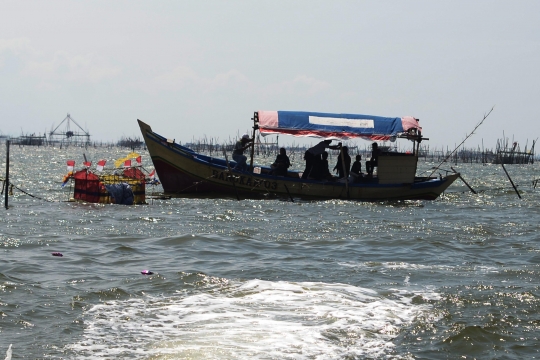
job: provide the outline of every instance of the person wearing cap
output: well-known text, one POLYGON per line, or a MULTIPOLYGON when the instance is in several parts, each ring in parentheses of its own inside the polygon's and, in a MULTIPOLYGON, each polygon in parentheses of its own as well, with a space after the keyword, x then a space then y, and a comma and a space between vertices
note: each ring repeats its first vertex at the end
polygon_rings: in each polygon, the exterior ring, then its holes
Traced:
POLYGON ((252 138, 251 140, 246 132, 236 143, 232 155, 233 160, 237 163, 234 169, 243 171, 247 170, 247 157, 243 154, 245 150, 251 146, 252 138))

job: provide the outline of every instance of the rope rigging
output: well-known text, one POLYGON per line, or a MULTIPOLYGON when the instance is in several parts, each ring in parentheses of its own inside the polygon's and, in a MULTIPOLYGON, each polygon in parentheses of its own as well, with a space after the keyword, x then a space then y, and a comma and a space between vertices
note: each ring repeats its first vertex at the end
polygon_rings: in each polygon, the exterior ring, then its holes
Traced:
POLYGON ((0 183, 1 181, 2 183, 1 189, 2 188, 0 195, 4 195, 4 191, 9 191, 9 196, 13 196, 13 190, 14 188, 27 195, 33 198, 34 198, 48 202, 56 202, 51 200, 40 197, 41 196, 34 195, 22 189, 14 184, 10 182, 8 185, 5 179, 0 179, 0 183), (8 189, 9 186, 9 190, 8 189))
POLYGON ((430 177, 436 172, 438 168, 442 165, 460 148, 465 142, 468 138, 474 134, 478 127, 480 127, 487 117, 490 115, 494 108, 494 105, 487 114, 485 114, 483 118, 465 138, 449 155, 447 155, 445 159, 437 166, 434 169, 428 177, 430 177))

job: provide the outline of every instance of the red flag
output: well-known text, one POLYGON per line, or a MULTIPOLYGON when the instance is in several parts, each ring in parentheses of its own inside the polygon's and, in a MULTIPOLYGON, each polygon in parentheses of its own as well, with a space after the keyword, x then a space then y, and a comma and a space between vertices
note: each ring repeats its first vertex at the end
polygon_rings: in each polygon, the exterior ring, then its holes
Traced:
POLYGON ((139 156, 136 158, 136 162, 140 165, 142 164, 142 161, 141 156, 139 156))
POLYGON ((150 178, 154 178, 155 176, 155 169, 153 170, 152 171, 149 175, 150 178))
POLYGON ((73 160, 68 160, 67 163, 67 170, 68 172, 73 171, 75 165, 75 161, 73 160))
POLYGON ((84 164, 83 165, 86 167, 90 167, 92 163, 87 161, 86 161, 82 163, 84 164))
POLYGON ((131 167, 131 160, 125 160, 124 165, 125 168, 131 167))
POLYGON ((96 169, 101 172, 103 169, 106 163, 106 160, 103 159, 98 161, 96 169))

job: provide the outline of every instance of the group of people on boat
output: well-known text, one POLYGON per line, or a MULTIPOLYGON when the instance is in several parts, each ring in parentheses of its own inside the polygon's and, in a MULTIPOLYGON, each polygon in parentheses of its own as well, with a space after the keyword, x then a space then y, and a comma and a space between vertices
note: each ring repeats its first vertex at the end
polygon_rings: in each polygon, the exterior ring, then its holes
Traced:
MULTIPOLYGON (((361 155, 356 155, 355 162, 351 165, 351 156, 349 155, 347 146, 342 146, 341 142, 336 145, 331 145, 332 140, 323 140, 306 151, 304 155, 306 165, 301 177, 304 179, 312 179, 324 181, 332 181, 347 178, 353 182, 360 182, 365 177, 372 177, 374 169, 378 164, 378 156, 380 152, 377 143, 372 143, 372 155, 370 160, 366 161, 366 176, 362 172, 361 155), (336 164, 333 169, 338 174, 336 178, 330 173, 328 162, 328 153, 326 149, 340 150, 336 164)), ((233 159, 236 163, 235 169, 243 171, 247 170, 247 157, 242 153, 252 145, 253 141, 248 134, 244 134, 236 143, 232 155, 233 159)), ((285 148, 280 148, 280 152, 271 166, 271 170, 270 174, 276 176, 287 176, 288 170, 291 164, 285 148)))
MULTIPOLYGON (((347 146, 342 146, 341 142, 337 145, 330 145, 333 140, 323 140, 316 145, 308 149, 305 153, 304 158, 306 161, 306 166, 301 178, 318 180, 337 180, 347 178, 351 181, 358 182, 365 178, 362 172, 361 155, 356 155, 355 162, 351 165, 351 156, 349 155, 347 146), (332 170, 338 173, 337 178, 330 173, 328 165, 328 153, 325 149, 330 149, 341 150, 338 155, 336 164, 332 170)), ((379 151, 377 143, 372 143, 372 156, 370 160, 366 161, 366 165, 367 177, 372 177, 373 171, 378 163, 378 157, 379 151)))

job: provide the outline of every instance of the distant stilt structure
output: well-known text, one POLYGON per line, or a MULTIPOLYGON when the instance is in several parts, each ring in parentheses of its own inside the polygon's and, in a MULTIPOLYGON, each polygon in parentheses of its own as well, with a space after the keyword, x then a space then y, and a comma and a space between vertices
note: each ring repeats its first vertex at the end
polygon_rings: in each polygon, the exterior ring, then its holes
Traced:
POLYGON ((87 146, 91 145, 90 140, 90 136, 89 132, 83 129, 75 120, 71 118, 69 112, 67 115, 57 127, 49 133, 49 143, 55 145, 59 145, 60 147, 69 145, 82 146, 87 146), (75 124, 75 129, 72 129, 71 123, 75 124), (59 130, 59 128, 64 124, 64 128, 59 130))
POLYGON ((509 164, 534 164, 534 148, 536 140, 532 141, 532 147, 528 150, 526 144, 524 151, 521 151, 520 147, 517 141, 514 141, 510 146, 508 138, 497 140, 497 146, 496 150, 497 156, 494 160, 494 163, 509 164))
POLYGON ((117 142, 117 146, 122 147, 128 148, 132 150, 143 148, 145 144, 143 140, 140 138, 123 137, 117 142))
POLYGON ((12 144, 22 146, 42 146, 47 145, 47 140, 45 132, 42 136, 34 134, 21 135, 20 137, 12 139, 12 144))

